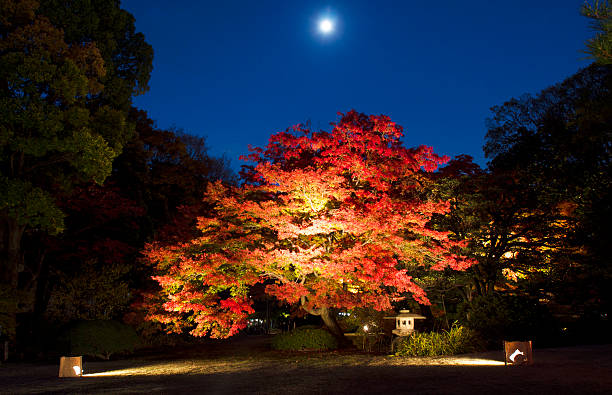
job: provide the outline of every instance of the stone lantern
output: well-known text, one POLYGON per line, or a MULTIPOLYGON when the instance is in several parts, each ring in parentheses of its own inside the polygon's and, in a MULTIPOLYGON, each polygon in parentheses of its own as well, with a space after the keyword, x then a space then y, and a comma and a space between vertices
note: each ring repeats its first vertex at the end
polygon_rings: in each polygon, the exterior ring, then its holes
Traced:
POLYGON ((395 318, 396 328, 392 330, 392 333, 399 336, 407 336, 414 332, 414 323, 416 319, 425 319, 426 317, 416 314, 412 313, 408 310, 400 310, 400 313, 396 316, 391 318, 395 318))

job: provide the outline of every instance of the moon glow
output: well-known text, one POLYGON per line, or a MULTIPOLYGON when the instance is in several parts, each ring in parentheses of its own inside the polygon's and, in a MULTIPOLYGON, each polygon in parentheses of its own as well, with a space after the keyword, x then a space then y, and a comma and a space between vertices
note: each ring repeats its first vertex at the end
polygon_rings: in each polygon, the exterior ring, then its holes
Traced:
POLYGON ((329 19, 322 19, 319 23, 319 29, 322 33, 327 34, 331 33, 333 30, 333 22, 329 19))

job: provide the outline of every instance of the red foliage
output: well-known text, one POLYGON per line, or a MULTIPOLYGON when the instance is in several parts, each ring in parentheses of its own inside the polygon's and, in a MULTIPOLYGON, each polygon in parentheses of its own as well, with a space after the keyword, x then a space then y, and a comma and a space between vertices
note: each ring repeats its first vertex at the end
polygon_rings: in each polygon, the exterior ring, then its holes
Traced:
POLYGON ((431 147, 405 148, 401 144, 402 129, 385 116, 368 116, 352 111, 343 116, 330 132, 314 132, 298 126, 273 135, 265 149, 253 148, 248 158, 256 163, 245 174, 249 183, 239 188, 214 184, 209 186, 205 199, 215 209, 211 215, 198 218, 197 227, 202 234, 186 242, 167 246, 151 245, 147 251, 149 259, 156 264, 160 274, 156 279, 162 288, 163 308, 149 318, 169 323, 176 329, 189 326, 193 335, 229 336, 242 326, 250 308, 247 296, 249 287, 262 281, 275 282, 266 287, 266 292, 287 303, 300 302, 308 312, 323 307, 350 308, 367 306, 382 310, 391 308, 391 302, 409 294, 420 303, 429 303, 425 293, 409 273, 421 268, 465 270, 472 262, 453 253, 459 244, 447 238, 447 234, 426 227, 433 214, 447 212, 448 202, 428 201, 426 197, 427 174, 449 159, 433 153, 431 147))

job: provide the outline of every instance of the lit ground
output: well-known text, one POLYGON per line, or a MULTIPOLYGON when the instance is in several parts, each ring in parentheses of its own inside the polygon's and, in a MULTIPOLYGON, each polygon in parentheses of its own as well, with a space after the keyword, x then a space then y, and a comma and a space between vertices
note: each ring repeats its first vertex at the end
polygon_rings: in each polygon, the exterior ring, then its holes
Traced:
POLYGON ((188 350, 177 350, 172 353, 118 361, 84 363, 85 377, 70 379, 57 378, 59 365, 22 364, 11 363, 0 365, 0 393, 171 393, 175 394, 194 393, 226 394, 255 393, 267 394, 338 393, 356 394, 375 393, 485 393, 489 394, 546 393, 574 393, 579 394, 612 393, 612 345, 592 346, 534 350, 535 365, 520 367, 504 367, 501 351, 442 358, 403 358, 357 353, 284 353, 269 351, 267 344, 269 339, 261 337, 246 337, 225 342, 213 343, 188 350))

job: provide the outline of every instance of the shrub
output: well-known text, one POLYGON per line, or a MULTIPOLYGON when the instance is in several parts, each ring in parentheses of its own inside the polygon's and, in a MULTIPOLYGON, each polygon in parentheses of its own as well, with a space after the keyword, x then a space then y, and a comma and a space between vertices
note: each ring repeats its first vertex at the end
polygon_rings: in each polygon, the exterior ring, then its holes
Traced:
POLYGON ((490 346, 499 345, 502 340, 524 340, 537 338, 540 334, 544 337, 555 331, 553 319, 547 309, 536 302, 527 298, 513 295, 491 295, 474 298, 470 303, 463 306, 463 310, 466 317, 465 324, 468 328, 475 330, 484 338, 488 340, 490 346))
POLYGON ((0 284, 0 339, 14 339, 16 332, 16 328, 15 315, 18 310, 19 297, 14 289, 9 286, 0 284))
POLYGON ((364 333, 363 327, 367 325, 370 331, 374 330, 379 331, 383 329, 385 325, 384 317, 395 314, 391 311, 380 311, 370 308, 354 308, 346 312, 347 314, 338 317, 338 323, 344 332, 351 332, 364 333))
POLYGON ((273 338, 272 344, 272 348, 278 350, 291 350, 295 351, 304 350, 330 350, 338 348, 338 341, 333 335, 324 329, 304 328, 299 328, 294 331, 278 335, 273 338))
POLYGON ((79 263, 78 270, 73 273, 59 271, 56 286, 51 294, 45 315, 48 320, 59 323, 66 323, 78 320, 109 320, 114 317, 120 317, 127 310, 131 295, 126 277, 129 273, 130 265, 118 263, 103 263, 87 259, 79 263))
POLYGON ((411 336, 401 339, 398 345, 396 355, 401 356, 432 356, 453 355, 478 351, 482 349, 481 342, 473 330, 460 326, 453 325, 449 331, 424 333, 415 332, 411 336))
POLYGON ((91 321, 80 321, 71 326, 63 335, 62 340, 71 355, 82 355, 91 356, 99 358, 108 359, 114 354, 123 353, 131 353, 140 344, 140 340, 137 334, 133 328, 129 326, 116 321, 102 320, 95 320, 91 321))

